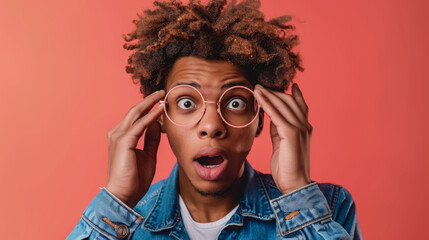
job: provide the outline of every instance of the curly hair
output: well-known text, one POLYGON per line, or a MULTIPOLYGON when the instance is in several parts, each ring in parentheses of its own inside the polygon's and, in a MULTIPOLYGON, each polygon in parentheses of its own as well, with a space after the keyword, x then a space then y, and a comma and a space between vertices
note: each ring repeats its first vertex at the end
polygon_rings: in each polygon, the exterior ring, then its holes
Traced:
POLYGON ((245 0, 237 4, 237 0, 232 0, 227 6, 227 0, 210 0, 205 5, 199 0, 192 0, 186 5, 179 1, 173 0, 154 0, 154 10, 147 9, 143 11, 143 15, 137 14, 138 19, 132 21, 136 26, 135 30, 123 36, 126 42, 123 47, 134 52, 128 59, 126 72, 132 74, 132 79, 136 85, 140 80, 140 92, 145 95, 164 88, 166 78, 170 69, 178 58, 186 56, 194 56, 209 60, 222 60, 238 65, 244 70, 252 85, 259 84, 275 90, 287 90, 296 73, 296 69, 303 71, 299 54, 292 52, 293 48, 299 44, 297 35, 291 34, 296 27, 287 23, 292 19, 287 15, 277 17, 265 22, 263 13, 259 11, 260 0, 245 0))

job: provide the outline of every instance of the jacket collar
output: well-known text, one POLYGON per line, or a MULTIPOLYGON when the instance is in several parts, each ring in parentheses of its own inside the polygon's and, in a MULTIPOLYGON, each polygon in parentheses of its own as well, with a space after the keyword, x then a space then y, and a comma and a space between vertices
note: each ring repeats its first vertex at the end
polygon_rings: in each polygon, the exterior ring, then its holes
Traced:
MULTIPOLYGON (((178 165, 176 163, 171 173, 162 186, 152 210, 147 217, 143 225, 144 228, 153 231, 162 231, 174 227, 180 220, 179 216, 178 197, 177 193, 178 187, 178 165)), ((246 181, 242 198, 241 199, 238 214, 235 218, 241 223, 243 217, 253 217, 262 220, 270 220, 274 219, 274 214, 270 204, 268 192, 261 180, 258 172, 253 169, 246 159, 245 164, 246 181)))
POLYGON ((270 197, 264 183, 260 177, 260 173, 254 170, 246 159, 245 166, 245 174, 247 174, 247 181, 245 186, 243 195, 240 202, 240 208, 243 215, 244 216, 254 217, 263 220, 269 220, 274 219, 274 213, 271 207, 270 202, 270 197))

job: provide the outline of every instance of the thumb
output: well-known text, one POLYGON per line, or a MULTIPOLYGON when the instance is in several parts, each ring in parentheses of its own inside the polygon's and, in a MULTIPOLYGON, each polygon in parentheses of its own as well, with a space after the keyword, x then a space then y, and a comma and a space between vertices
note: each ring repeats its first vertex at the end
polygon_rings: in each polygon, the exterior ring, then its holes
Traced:
POLYGON ((148 127, 146 131, 144 144, 144 148, 143 149, 148 155, 150 157, 153 159, 157 159, 156 158, 161 136, 161 128, 160 124, 156 121, 153 121, 148 127))

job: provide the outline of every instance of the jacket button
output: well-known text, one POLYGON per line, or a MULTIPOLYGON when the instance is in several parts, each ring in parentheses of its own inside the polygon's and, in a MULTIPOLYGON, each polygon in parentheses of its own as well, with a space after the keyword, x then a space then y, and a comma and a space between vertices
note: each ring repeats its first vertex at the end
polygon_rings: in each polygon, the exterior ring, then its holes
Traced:
POLYGON ((129 234, 129 230, 128 226, 124 225, 125 224, 121 224, 117 226, 115 230, 116 233, 119 238, 126 238, 129 234))

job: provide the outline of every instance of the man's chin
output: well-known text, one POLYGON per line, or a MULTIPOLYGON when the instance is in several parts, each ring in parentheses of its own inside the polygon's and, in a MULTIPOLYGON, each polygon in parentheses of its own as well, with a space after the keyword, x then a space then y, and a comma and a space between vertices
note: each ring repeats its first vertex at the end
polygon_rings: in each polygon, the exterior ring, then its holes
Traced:
POLYGON ((195 191, 196 192, 202 196, 221 197, 225 196, 226 194, 230 192, 234 185, 235 184, 231 184, 223 188, 217 189, 202 189, 198 188, 192 184, 192 186, 195 191))

